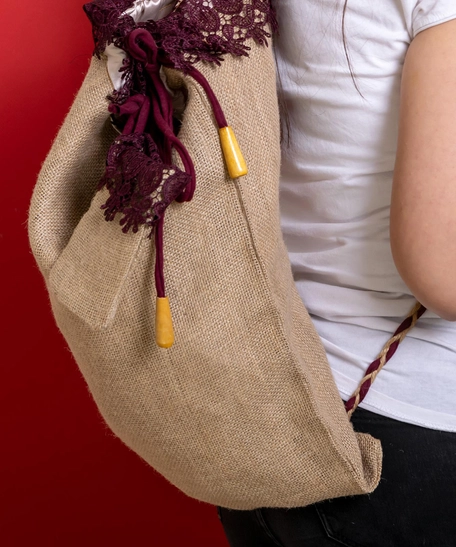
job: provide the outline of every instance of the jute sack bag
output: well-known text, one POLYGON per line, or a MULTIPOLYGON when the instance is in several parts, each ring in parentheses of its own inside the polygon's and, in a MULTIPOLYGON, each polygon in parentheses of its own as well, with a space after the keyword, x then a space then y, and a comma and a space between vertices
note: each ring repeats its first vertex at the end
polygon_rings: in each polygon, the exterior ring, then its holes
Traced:
MULTIPOLYGON (((162 72, 170 89, 184 89, 187 100, 178 137, 193 160, 197 187, 191 201, 172 202, 167 209, 163 235, 163 269, 175 333, 173 345, 159 348, 155 339, 156 285, 154 278, 155 244, 147 224, 123 233, 117 217, 108 223, 101 208, 110 195, 106 186, 96 191, 105 169, 109 147, 118 136, 110 121, 107 98, 114 88, 107 71, 107 56, 94 57, 84 82, 43 165, 31 201, 28 226, 31 247, 45 281, 56 323, 64 336, 102 416, 111 430, 129 447, 180 490, 198 500, 233 509, 304 506, 324 499, 372 492, 381 478, 381 443, 367 434, 355 433, 340 398, 320 340, 294 284, 288 256, 280 230, 278 189, 280 165, 280 134, 275 67, 271 45, 248 36, 248 56, 227 54, 219 65, 198 60, 194 65, 208 81, 237 137, 248 167, 248 175, 232 179, 228 174, 207 90, 186 72, 166 67, 162 72)), ((182 10, 199 2, 187 0, 177 5, 182 10)), ((174 151, 173 162, 182 165, 179 155, 174 151)), ((243 0, 242 11, 252 2, 243 0)))

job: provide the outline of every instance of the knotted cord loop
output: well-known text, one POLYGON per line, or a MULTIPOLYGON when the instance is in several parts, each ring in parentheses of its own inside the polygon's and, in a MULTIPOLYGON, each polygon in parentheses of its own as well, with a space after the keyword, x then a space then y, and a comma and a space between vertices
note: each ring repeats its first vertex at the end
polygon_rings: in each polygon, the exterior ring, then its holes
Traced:
POLYGON ((140 133, 144 132, 148 121, 150 106, 150 100, 146 96, 138 94, 131 97, 123 104, 119 105, 111 103, 108 108, 109 112, 119 117, 126 116, 127 120, 121 134, 140 133))
POLYGON ((182 195, 175 199, 180 202, 191 200, 196 186, 196 177, 193 162, 188 152, 179 139, 174 135, 173 122, 173 110, 172 99, 160 75, 161 67, 166 65, 164 59, 160 59, 159 50, 153 37, 147 30, 139 28, 133 31, 128 36, 126 45, 127 51, 131 56, 142 63, 150 77, 152 85, 147 87, 152 105, 153 125, 161 132, 163 139, 161 143, 157 143, 160 153, 164 161, 168 163, 172 162, 172 149, 175 148, 179 155, 185 170, 190 176, 190 182, 184 190, 182 195))

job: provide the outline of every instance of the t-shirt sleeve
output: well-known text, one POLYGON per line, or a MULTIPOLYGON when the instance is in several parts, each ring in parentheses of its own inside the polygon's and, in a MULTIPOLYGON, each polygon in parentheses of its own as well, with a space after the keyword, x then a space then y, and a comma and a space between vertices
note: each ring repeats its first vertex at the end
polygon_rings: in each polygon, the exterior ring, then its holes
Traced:
POLYGON ((435 25, 448 21, 452 19, 456 19, 456 0, 417 0, 416 4, 412 12, 412 39, 420 32, 435 25))

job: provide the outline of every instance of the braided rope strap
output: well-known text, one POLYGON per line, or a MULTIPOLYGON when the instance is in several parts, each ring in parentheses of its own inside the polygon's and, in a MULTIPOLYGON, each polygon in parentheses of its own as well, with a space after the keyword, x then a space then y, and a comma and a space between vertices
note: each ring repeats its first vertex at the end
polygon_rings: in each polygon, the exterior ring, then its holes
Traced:
POLYGON ((418 320, 426 310, 423 305, 417 302, 404 321, 403 321, 394 334, 387 342, 377 358, 371 363, 366 372, 357 389, 345 404, 345 408, 349 417, 350 417, 367 394, 376 377, 385 364, 392 358, 398 347, 407 334, 415 325, 418 320))

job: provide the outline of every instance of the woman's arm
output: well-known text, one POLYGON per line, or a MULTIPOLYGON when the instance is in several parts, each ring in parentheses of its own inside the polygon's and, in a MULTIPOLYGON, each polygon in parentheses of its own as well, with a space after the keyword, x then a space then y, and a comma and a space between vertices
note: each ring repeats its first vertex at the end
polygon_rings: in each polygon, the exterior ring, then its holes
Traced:
POLYGON ((409 46, 404 65, 402 79, 398 145, 393 182, 390 231, 392 254, 399 273, 416 298, 424 305, 445 319, 456 321, 456 19, 421 31, 409 46))

